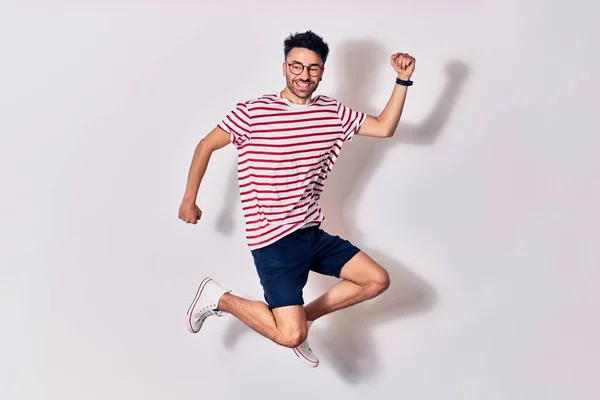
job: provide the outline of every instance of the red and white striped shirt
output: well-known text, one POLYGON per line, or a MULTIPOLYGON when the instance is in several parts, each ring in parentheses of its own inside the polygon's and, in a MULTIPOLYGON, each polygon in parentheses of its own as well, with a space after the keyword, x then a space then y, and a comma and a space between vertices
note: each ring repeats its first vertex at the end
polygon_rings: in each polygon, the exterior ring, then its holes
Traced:
POLYGON ((246 227, 246 239, 251 250, 266 246, 298 229, 324 222, 325 218, 319 204, 325 181, 339 155, 344 141, 351 139, 366 118, 366 114, 351 109, 334 99, 321 95, 315 96, 308 105, 293 104, 278 93, 265 95, 259 98, 240 103, 217 125, 230 135, 230 140, 238 150, 238 181, 246 227))

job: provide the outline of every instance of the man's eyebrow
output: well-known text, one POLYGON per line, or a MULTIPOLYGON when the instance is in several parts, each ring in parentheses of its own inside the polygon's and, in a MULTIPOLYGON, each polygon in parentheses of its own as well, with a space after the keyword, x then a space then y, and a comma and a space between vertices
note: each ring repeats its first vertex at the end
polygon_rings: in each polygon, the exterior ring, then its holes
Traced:
MULTIPOLYGON (((290 63, 298 63, 302 65, 305 65, 300 62, 301 61, 295 60, 291 60, 290 63)), ((319 66, 320 68, 320 64, 318 63, 313 63, 308 65, 309 66, 319 66)))

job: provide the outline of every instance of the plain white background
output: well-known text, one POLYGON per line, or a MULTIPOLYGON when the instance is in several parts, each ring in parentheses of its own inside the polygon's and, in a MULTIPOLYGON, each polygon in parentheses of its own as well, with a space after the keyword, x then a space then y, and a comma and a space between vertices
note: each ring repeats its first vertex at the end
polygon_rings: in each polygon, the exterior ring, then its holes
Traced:
MULTIPOLYGON (((589 399, 599 398, 600 212, 598 93, 598 6, 579 0, 554 5, 540 1, 305 1, 246 2, 4 1, 0 11, 0 155, 2 186, 0 201, 0 396, 3 400, 88 399, 316 399, 380 397, 415 399, 589 399), (311 345, 322 361, 317 369, 306 368, 291 352, 255 334, 232 317, 208 321, 201 334, 191 335, 185 328, 185 313, 200 280, 208 274, 240 295, 262 300, 262 293, 245 240, 235 176, 235 152, 231 145, 214 155, 200 190, 201 223, 194 226, 178 221, 177 214, 194 146, 237 102, 282 89, 282 41, 289 33, 311 29, 322 35, 332 48, 320 92, 375 115, 384 108, 396 77, 388 61, 393 52, 410 52, 418 61, 398 134, 390 140, 358 138, 346 146, 330 180, 322 203, 329 219, 324 228, 349 238, 389 269, 393 286, 380 298, 317 321, 310 333, 311 345)), ((304 295, 309 301, 334 283, 328 278, 312 275, 304 295)))

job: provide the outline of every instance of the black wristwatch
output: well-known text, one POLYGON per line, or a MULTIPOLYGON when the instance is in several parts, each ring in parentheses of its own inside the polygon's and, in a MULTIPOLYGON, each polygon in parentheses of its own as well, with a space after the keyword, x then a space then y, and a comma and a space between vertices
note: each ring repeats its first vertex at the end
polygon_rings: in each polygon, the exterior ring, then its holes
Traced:
POLYGON ((397 78, 396 81, 397 84, 404 86, 411 86, 413 85, 413 81, 409 80, 403 80, 399 78, 397 78))

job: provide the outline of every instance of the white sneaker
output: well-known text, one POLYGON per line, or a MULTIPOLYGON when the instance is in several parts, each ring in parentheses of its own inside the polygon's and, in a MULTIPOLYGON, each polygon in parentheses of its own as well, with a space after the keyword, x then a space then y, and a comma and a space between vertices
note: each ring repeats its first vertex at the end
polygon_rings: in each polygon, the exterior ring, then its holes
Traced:
MULTIPOLYGON (((310 347, 309 342, 308 344, 308 337, 303 343, 293 349, 297 357, 303 362, 310 367, 314 368, 319 365, 319 360, 310 347)), ((311 320, 308 324, 308 330, 312 324, 311 320)))
POLYGON ((220 317, 228 314, 217 309, 219 300, 223 294, 230 292, 232 291, 224 289, 216 282, 211 278, 206 277, 201 283, 193 300, 187 312, 187 322, 188 330, 193 333, 199 332, 205 320, 209 317, 214 315, 220 317))

